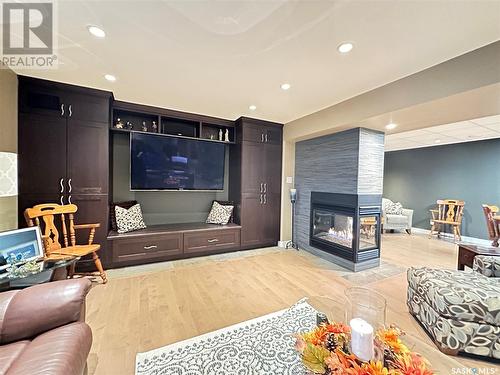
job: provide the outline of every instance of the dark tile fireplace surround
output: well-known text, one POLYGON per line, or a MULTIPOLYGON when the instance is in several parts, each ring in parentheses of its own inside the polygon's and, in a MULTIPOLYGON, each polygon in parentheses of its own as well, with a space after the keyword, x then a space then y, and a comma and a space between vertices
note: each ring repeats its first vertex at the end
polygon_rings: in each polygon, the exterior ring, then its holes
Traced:
POLYGON ((353 264, 370 263, 378 260, 380 256, 380 227, 381 205, 381 195, 369 195, 311 192, 309 245, 327 252, 333 255, 344 259, 353 264))

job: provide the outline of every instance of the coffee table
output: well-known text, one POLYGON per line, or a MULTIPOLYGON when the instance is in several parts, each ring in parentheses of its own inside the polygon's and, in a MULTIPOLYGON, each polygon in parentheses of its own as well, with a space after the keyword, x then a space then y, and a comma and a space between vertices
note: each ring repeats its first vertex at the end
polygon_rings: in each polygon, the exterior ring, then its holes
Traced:
MULTIPOLYGON (((187 374, 200 375, 204 374, 231 375, 240 374, 251 375, 303 375, 310 374, 304 367, 295 348, 295 334, 311 329, 317 324, 317 311, 323 311, 331 321, 344 322, 345 296, 335 299, 315 296, 301 299, 287 309, 278 311, 211 332, 145 352, 136 354, 135 375, 174 374, 187 374)), ((434 346, 426 344, 413 335, 406 335, 403 339, 410 349, 423 355, 431 362, 435 374, 458 374, 464 367, 453 358, 439 352, 434 346)))
POLYGON ((0 291, 4 291, 12 289, 20 289, 35 285, 52 281, 61 280, 65 279, 67 276, 67 268, 71 266, 81 258, 73 256, 61 256, 60 258, 52 259, 45 259, 38 262, 38 269, 28 274, 18 275, 13 275, 9 273, 0 273, 0 291))
POLYGON ((458 261, 457 270, 464 270, 466 265, 472 269, 474 257, 477 255, 493 255, 500 256, 500 248, 475 245, 473 244, 459 243, 458 261))
MULTIPOLYGON (((463 369, 465 367, 452 357, 440 352, 435 346, 427 344, 415 335, 408 333, 400 339, 407 345, 409 349, 420 354, 430 362, 432 368, 436 374, 451 374, 459 369, 463 369)), ((328 297, 318 296, 310 297, 307 302, 317 310, 325 313, 330 321, 343 322, 345 323, 345 311, 346 301, 344 298, 336 299, 335 300, 328 297)), ((386 322, 389 324, 393 323, 397 325, 397 322, 386 322)))

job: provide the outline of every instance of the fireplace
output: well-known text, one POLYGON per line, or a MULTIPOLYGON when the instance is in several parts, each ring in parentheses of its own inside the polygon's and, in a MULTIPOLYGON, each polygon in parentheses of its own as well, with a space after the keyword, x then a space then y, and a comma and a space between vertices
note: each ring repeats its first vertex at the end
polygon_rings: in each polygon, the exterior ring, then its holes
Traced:
POLYGON ((325 251, 354 263, 359 263, 380 258, 380 227, 381 195, 366 195, 312 192, 311 197, 310 228, 310 245, 325 251))

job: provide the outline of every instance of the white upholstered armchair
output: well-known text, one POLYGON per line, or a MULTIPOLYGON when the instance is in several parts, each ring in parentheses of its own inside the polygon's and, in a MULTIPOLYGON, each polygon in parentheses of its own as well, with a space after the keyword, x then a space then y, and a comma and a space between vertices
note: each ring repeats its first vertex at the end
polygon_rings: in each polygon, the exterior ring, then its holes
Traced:
POLYGON ((382 197, 382 224, 384 230, 398 230, 400 231, 405 230, 409 234, 411 234, 413 210, 404 208, 388 199, 382 197))

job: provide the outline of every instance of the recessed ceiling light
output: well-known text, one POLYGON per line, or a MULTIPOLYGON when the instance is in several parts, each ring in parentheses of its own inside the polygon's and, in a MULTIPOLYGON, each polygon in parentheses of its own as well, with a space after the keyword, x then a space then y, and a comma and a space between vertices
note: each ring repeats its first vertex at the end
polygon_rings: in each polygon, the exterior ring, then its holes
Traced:
POLYGON ((436 143, 441 143, 441 140, 440 139, 436 139, 435 142, 436 143))
POLYGON ((104 38, 106 35, 105 31, 97 26, 91 25, 87 27, 89 33, 98 38, 104 38))
POLYGON ((254 105, 250 105, 249 108, 250 110, 254 111, 258 108, 254 105))
POLYGON ((116 81, 116 77, 113 75, 109 74, 105 74, 104 77, 107 80, 111 82, 115 82, 116 81))
POLYGON ((391 130, 396 128, 397 126, 397 124, 390 122, 392 123, 387 124, 385 127, 386 129, 391 130))
POLYGON ((281 89, 286 91, 287 90, 291 88, 291 85, 288 83, 285 83, 281 84, 281 89))
POLYGON ((340 53, 346 53, 350 52, 353 48, 353 44, 349 42, 343 42, 345 43, 341 43, 337 48, 340 53))

